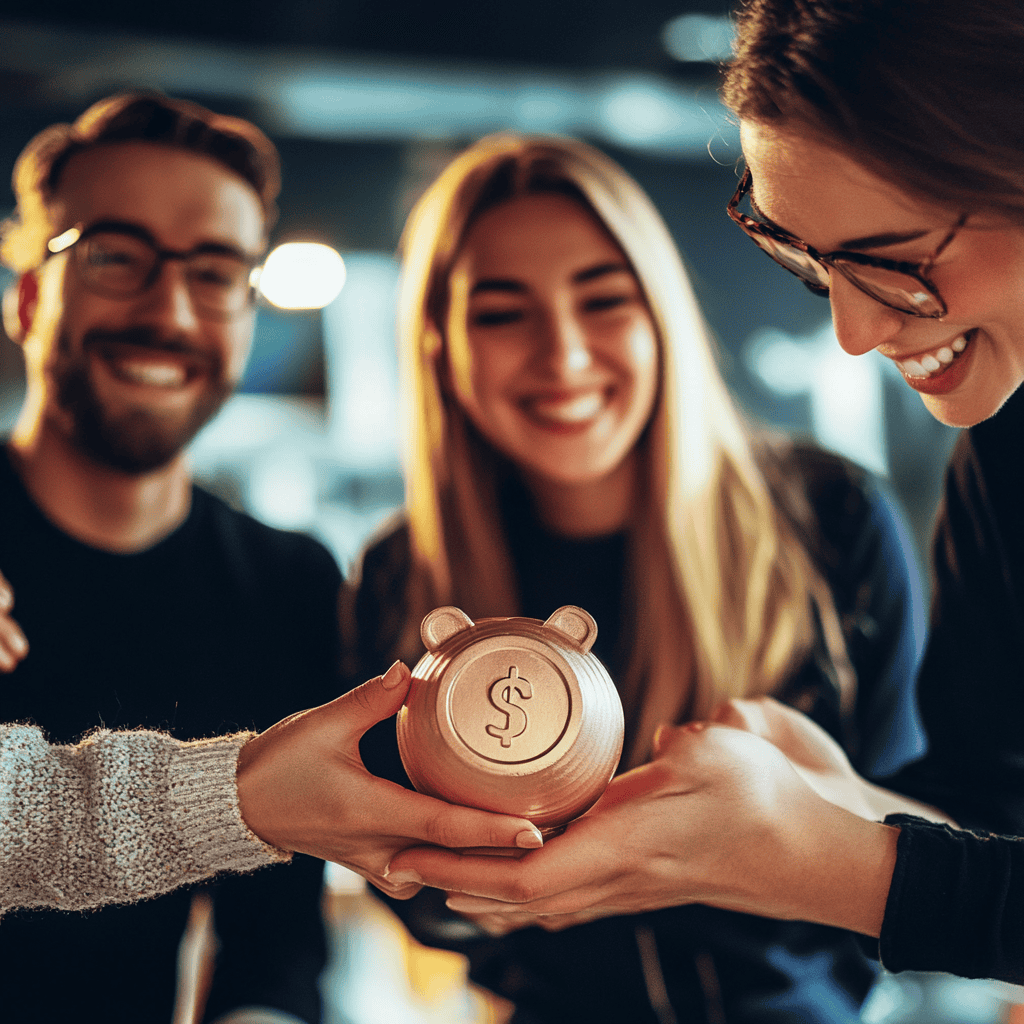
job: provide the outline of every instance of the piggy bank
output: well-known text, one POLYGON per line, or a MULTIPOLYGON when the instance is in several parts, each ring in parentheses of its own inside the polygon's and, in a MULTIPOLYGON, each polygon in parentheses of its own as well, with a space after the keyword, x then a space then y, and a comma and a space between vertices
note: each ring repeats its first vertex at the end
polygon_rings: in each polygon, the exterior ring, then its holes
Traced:
POLYGON ((450 802, 525 817, 546 834, 552 835, 592 806, 612 779, 621 753, 624 725, 621 701, 607 670, 590 650, 598 632, 594 619, 581 608, 565 605, 544 621, 522 617, 490 618, 474 623, 462 610, 451 606, 435 609, 422 620, 421 635, 427 651, 414 668, 409 694, 397 720, 398 744, 405 769, 416 790, 450 802))

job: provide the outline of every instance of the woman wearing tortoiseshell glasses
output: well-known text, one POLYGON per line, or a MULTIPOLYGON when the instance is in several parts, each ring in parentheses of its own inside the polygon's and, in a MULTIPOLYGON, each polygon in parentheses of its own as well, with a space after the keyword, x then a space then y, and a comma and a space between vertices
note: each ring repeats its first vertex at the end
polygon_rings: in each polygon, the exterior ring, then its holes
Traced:
POLYGON ((730 216, 775 260, 830 300, 837 339, 851 355, 876 351, 891 360, 937 420, 965 428, 952 458, 935 539, 933 625, 917 688, 930 746, 925 758, 888 784, 944 809, 963 826, 1008 836, 984 839, 901 816, 888 822, 893 857, 880 862, 881 955, 885 965, 1024 981, 1024 838, 1024 779, 1024 393, 1018 389, 1024 378, 1024 11, 1017 0, 981 0, 968 6, 942 0, 753 0, 740 15, 737 55, 724 88, 725 100, 739 116, 746 171, 729 208, 730 216))

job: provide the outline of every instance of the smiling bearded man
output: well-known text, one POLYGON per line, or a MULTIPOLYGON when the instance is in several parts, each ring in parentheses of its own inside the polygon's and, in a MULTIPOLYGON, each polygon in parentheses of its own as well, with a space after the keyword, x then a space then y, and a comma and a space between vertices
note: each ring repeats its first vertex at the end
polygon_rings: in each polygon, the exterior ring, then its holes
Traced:
MULTIPOLYGON (((278 160, 272 144, 250 123, 158 96, 128 95, 99 102, 71 125, 53 125, 30 142, 14 169, 18 208, 3 235, 3 259, 20 274, 5 303, 5 326, 24 351, 28 391, 11 440, 0 452, 0 566, 16 593, 17 615, 31 646, 27 655, 0 686, 0 721, 32 721, 55 743, 72 743, 96 727, 161 729, 188 740, 244 729, 263 730, 297 709, 324 703, 337 695, 339 572, 330 554, 313 539, 264 527, 192 484, 183 448, 229 396, 245 368, 254 322, 250 276, 264 249, 278 185, 278 160)), ((171 1021, 179 946, 191 895, 184 890, 146 902, 79 915, 42 912, 5 915, 0 932, 0 978, 5 1020, 171 1021)), ((327 958, 319 905, 322 864, 297 855, 289 866, 220 882, 212 895, 219 950, 204 1019, 317 1022, 322 1014, 316 980, 327 958)), ((74 853, 55 835, 51 860, 58 865, 74 853)), ((129 871, 135 849, 112 850, 129 871)), ((107 801, 101 772, 95 801, 107 801)))

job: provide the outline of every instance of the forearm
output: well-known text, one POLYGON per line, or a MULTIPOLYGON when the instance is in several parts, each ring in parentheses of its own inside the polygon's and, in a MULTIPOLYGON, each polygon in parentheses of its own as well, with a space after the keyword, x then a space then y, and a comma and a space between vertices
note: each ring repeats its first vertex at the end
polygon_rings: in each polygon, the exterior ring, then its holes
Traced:
POLYGON ((76 910, 149 898, 223 871, 247 871, 288 857, 261 841, 247 829, 238 812, 234 765, 247 734, 187 743, 156 732, 99 732, 75 746, 51 746, 34 727, 3 725, 0 734, 0 912, 18 907, 76 910))
POLYGON ((868 820, 821 800, 812 817, 805 817, 803 827, 793 828, 791 824, 774 831, 758 844, 758 870, 743 872, 738 879, 742 891, 724 899, 707 901, 729 909, 786 920, 801 920, 842 928, 875 937, 879 936, 895 864, 899 829, 868 820))
POLYGON ((802 884, 797 891, 801 903, 790 916, 853 931, 874 937, 880 934, 895 864, 899 829, 878 822, 866 821, 837 807, 830 820, 823 823, 822 833, 803 866, 802 884))

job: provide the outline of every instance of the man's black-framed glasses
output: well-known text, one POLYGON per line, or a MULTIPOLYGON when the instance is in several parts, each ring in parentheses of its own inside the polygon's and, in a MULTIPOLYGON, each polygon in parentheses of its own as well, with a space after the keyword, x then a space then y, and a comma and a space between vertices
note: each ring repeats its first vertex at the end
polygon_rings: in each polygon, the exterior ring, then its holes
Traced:
POLYGON ((50 255, 71 249, 77 271, 84 285, 92 292, 106 298, 127 299, 141 295, 156 282, 167 260, 181 260, 192 305, 198 315, 215 319, 231 319, 250 308, 254 300, 253 273, 259 260, 231 247, 215 243, 204 243, 187 252, 161 248, 151 234, 140 225, 116 221, 104 221, 85 227, 74 227, 50 240, 47 247, 50 255))
POLYGON ((751 189, 752 176, 748 167, 727 207, 728 215, 759 247, 777 263, 798 277, 815 294, 828 297, 831 270, 837 271, 864 293, 886 306, 917 317, 940 318, 946 314, 947 307, 938 290, 928 276, 935 262, 967 220, 967 213, 962 214, 929 258, 919 263, 891 260, 850 251, 838 251, 822 254, 805 242, 771 225, 756 220, 740 211, 739 206, 751 189))

